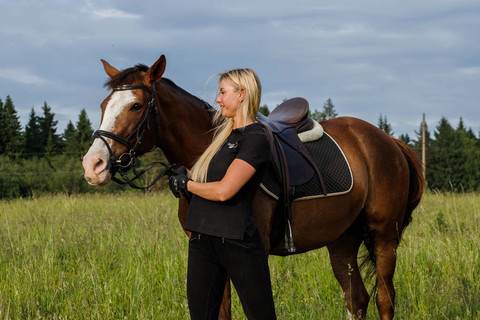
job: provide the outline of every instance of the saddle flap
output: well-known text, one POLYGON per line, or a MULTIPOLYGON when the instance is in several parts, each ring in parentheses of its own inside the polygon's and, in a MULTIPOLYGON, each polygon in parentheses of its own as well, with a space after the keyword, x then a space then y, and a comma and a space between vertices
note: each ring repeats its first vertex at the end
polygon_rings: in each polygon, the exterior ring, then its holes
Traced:
POLYGON ((267 135, 270 141, 272 158, 272 162, 279 181, 286 182, 287 180, 290 186, 295 186, 303 184, 307 182, 313 177, 315 170, 312 166, 306 159, 306 151, 298 136, 296 129, 293 125, 283 125, 259 113, 257 116, 258 120, 263 124, 266 129, 267 135), (281 164, 283 161, 284 165, 281 164))
POLYGON ((281 146, 285 155, 288 169, 290 186, 296 186, 304 184, 311 180, 314 174, 314 170, 311 165, 307 162, 302 154, 304 150, 303 145, 298 136, 295 129, 291 128, 282 132, 278 139, 281 146))

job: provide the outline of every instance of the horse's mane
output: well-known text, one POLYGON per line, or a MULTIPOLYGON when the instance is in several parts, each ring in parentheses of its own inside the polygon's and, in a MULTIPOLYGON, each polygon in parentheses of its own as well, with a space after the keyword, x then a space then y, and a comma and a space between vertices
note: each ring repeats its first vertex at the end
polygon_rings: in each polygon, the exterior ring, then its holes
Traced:
POLYGON ((112 89, 126 84, 127 83, 132 83, 141 79, 142 77, 142 73, 147 71, 148 67, 143 64, 138 64, 134 67, 123 70, 105 82, 104 86, 112 89))
MULTIPOLYGON (((147 71, 149 67, 143 64, 137 64, 136 66, 123 70, 113 77, 109 79, 105 82, 104 86, 110 88, 108 89, 113 89, 124 85, 136 82, 141 81, 143 77, 143 73, 147 71)), ((194 96, 182 88, 177 85, 171 80, 167 78, 161 78, 161 82, 173 88, 177 91, 179 91, 186 95, 194 97, 194 96)))
POLYGON ((167 84, 168 85, 175 90, 180 92, 184 94, 185 95, 191 96, 196 98, 199 99, 199 98, 193 95, 187 91, 180 87, 174 82, 171 79, 167 78, 161 78, 161 80, 160 80, 163 84, 167 84))

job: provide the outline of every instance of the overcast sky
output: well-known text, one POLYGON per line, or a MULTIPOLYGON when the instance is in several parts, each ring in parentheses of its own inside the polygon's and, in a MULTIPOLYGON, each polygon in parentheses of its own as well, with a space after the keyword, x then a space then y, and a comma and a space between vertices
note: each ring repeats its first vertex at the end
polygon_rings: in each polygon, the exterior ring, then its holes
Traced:
POLYGON ((249 67, 257 71, 263 86, 262 103, 272 108, 286 98, 301 96, 309 100, 311 108, 322 110, 325 101, 330 97, 338 114, 359 117, 376 125, 381 114, 386 115, 396 136, 407 132, 413 139, 424 112, 431 132, 444 115, 455 128, 461 116, 466 126, 471 127, 477 136, 480 131, 480 0, 381 1, 265 0, 230 1, 226 0, 97 1, 35 0, 0 0, 0 98, 4 101, 8 94, 12 98, 24 127, 33 106, 38 115, 45 100, 50 105, 58 122, 58 133, 62 133, 69 120, 76 122, 81 109, 85 108, 95 129, 99 127, 100 103, 109 94, 103 86, 106 78, 100 59, 105 59, 120 70, 141 63, 152 65, 162 53, 166 55, 168 65, 164 75, 188 91, 213 104, 215 82, 205 85, 212 74, 234 68, 249 67))

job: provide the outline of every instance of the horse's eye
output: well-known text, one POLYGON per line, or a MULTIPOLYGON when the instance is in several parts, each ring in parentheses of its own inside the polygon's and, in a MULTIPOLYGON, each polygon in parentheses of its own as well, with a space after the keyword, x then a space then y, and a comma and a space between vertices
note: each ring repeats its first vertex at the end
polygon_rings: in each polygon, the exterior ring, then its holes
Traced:
POLYGON ((141 109, 142 109, 142 105, 138 103, 136 103, 132 105, 130 109, 130 111, 137 111, 141 109))

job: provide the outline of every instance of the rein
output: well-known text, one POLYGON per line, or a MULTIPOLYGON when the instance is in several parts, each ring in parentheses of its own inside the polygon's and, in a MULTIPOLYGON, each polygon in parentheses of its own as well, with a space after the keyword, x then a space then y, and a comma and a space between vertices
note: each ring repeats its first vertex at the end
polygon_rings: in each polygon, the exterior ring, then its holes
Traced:
POLYGON ((151 95, 150 100, 147 105, 147 109, 137 127, 126 139, 109 131, 101 130, 95 131, 93 136, 102 140, 106 146, 110 154, 111 166, 110 171, 113 181, 121 185, 128 185, 133 188, 138 189, 147 189, 151 187, 163 176, 171 173, 174 166, 169 166, 162 162, 158 161, 152 162, 140 171, 136 169, 137 159, 136 152, 147 129, 149 129, 149 121, 151 113, 154 112, 158 118, 157 109, 155 103, 155 82, 151 88, 142 84, 117 87, 112 91, 119 91, 140 89, 148 91, 151 95), (158 164, 163 165, 164 169, 156 176, 152 183, 142 187, 135 184, 134 181, 158 164), (114 154, 106 138, 116 141, 127 147, 129 151, 122 154, 117 158, 114 154), (130 178, 126 175, 130 168, 134 174, 134 178, 130 178), (120 173, 122 179, 116 178, 115 174, 120 173), (130 141, 136 136, 134 145, 130 141), (125 165, 121 163, 128 161, 125 165))

